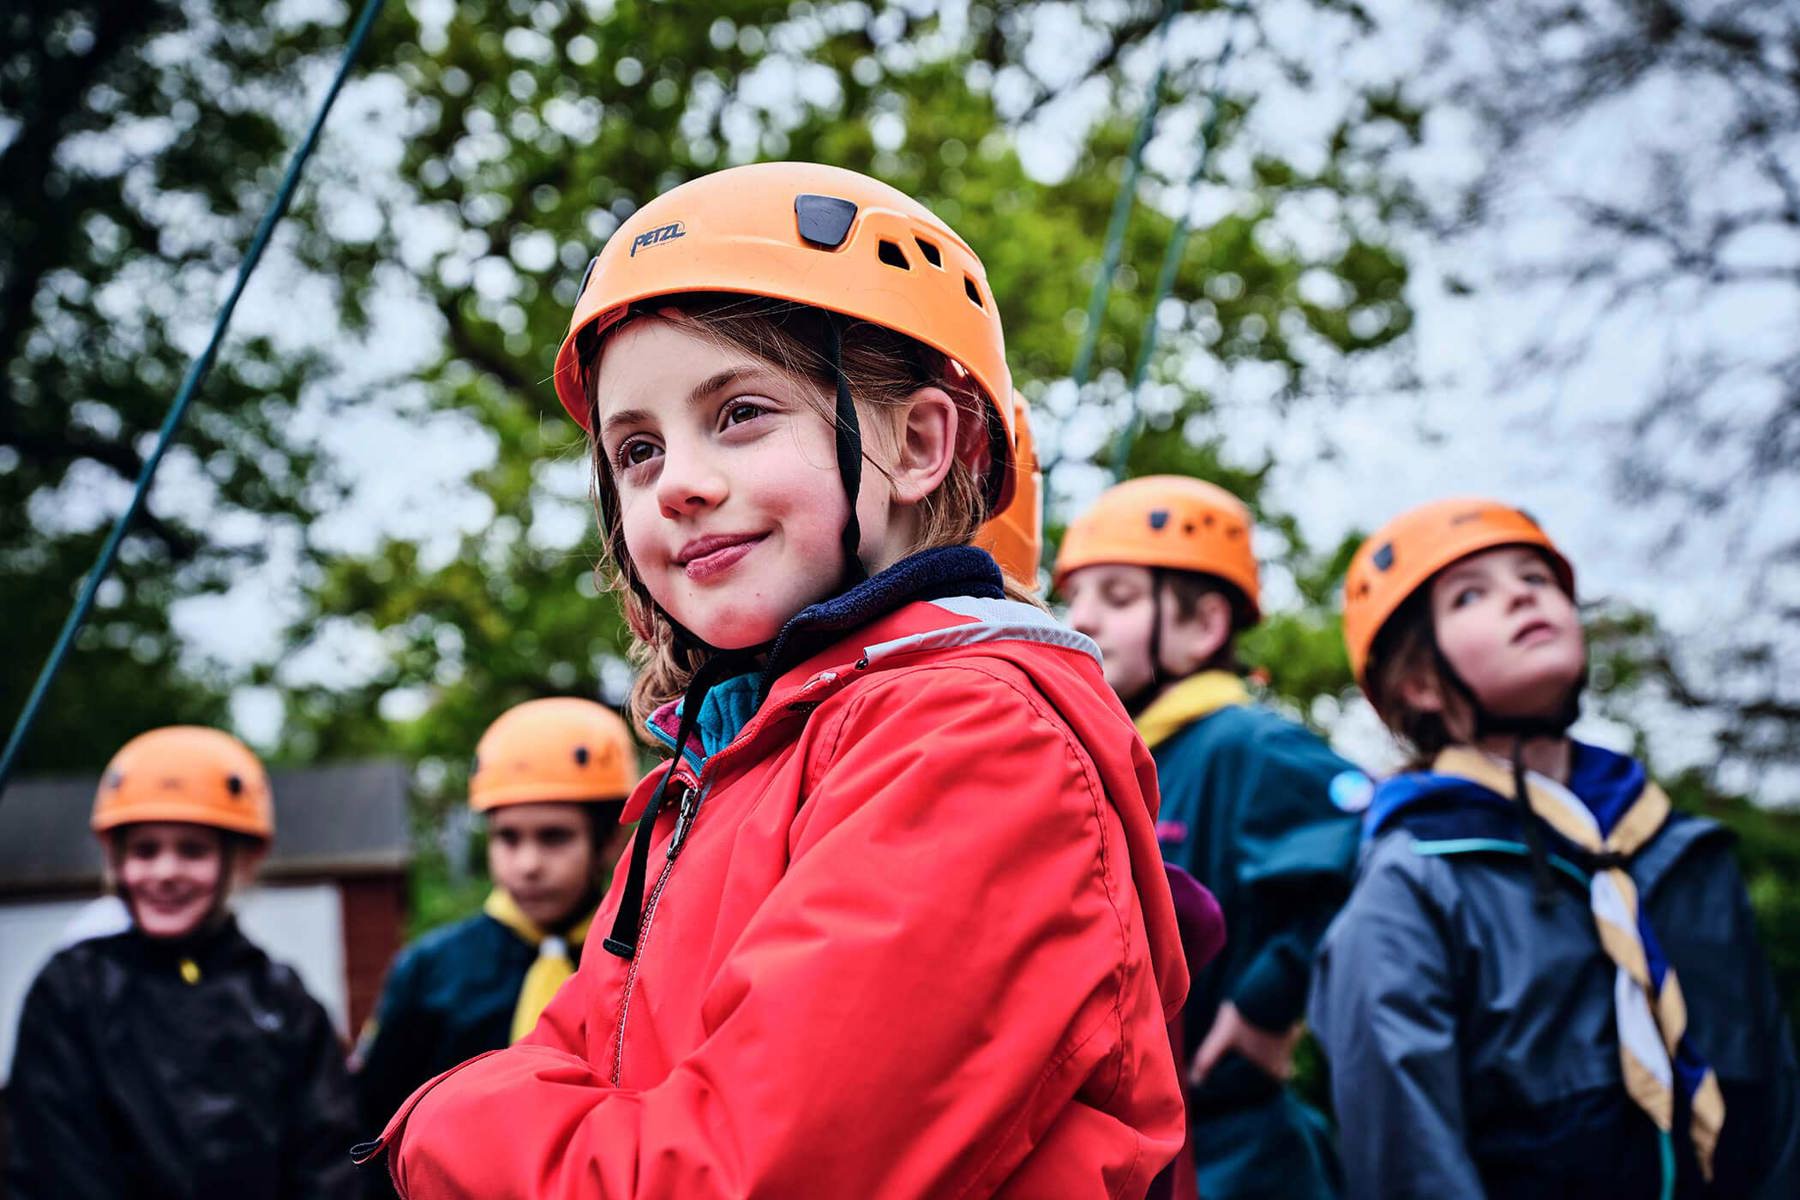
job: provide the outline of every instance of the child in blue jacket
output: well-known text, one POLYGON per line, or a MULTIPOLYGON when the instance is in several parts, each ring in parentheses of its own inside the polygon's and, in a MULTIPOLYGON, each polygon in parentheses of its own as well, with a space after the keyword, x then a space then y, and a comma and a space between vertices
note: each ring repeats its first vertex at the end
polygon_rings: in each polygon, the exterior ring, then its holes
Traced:
POLYGON ((1106 679, 1126 704, 1156 761, 1162 800, 1157 830, 1166 861, 1188 871, 1218 898, 1226 923, 1226 949, 1209 966, 1195 971, 1185 1016, 1190 1132, 1200 1192, 1203 1197, 1328 1197, 1336 1192, 1336 1161, 1321 1116, 1287 1090, 1314 948, 1349 888, 1358 838, 1354 810, 1368 799, 1370 781, 1305 729, 1252 701, 1235 666, 1234 637, 1258 619, 1258 568, 1251 549, 1251 515, 1239 500, 1214 485, 1185 477, 1155 476, 1119 484, 1069 527, 1056 563, 1056 583, 1069 602, 1069 622, 1101 645, 1106 679))
POLYGON ((1794 1049, 1725 829, 1675 811, 1638 761, 1569 739, 1587 669, 1571 566, 1528 515, 1490 500, 1447 500, 1409 511, 1359 549, 1345 583, 1345 632, 1353 668, 1379 714, 1415 755, 1415 768, 1382 783, 1365 818, 1366 846, 1356 890, 1322 945, 1309 1014, 1329 1060, 1352 1196, 1626 1197, 1800 1197, 1800 1117, 1794 1049))

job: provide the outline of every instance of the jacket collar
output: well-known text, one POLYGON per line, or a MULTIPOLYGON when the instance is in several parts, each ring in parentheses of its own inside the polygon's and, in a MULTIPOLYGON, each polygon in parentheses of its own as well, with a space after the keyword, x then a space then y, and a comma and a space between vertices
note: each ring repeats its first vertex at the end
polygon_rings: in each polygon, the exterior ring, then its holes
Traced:
MULTIPOLYGON (((1364 817, 1364 840, 1371 840, 1390 829, 1404 828, 1418 840, 1443 846, 1455 844, 1476 847, 1502 842, 1520 842, 1523 835, 1518 806, 1508 795, 1462 775, 1417 771, 1393 776, 1380 784, 1364 817)), ((1574 795, 1587 809, 1603 834, 1610 834, 1647 784, 1647 773, 1636 759, 1575 741, 1568 789, 1534 774, 1527 777, 1534 791, 1551 788, 1574 795)), ((1631 855, 1632 871, 1647 894, 1674 863, 1695 843, 1730 834, 1709 818, 1674 813, 1631 855)), ((1592 857, 1584 848, 1560 834, 1553 825, 1548 829, 1556 855, 1585 868, 1592 857)), ((1534 807, 1545 806, 1534 798, 1534 807)))
POLYGON ((1136 725, 1147 746, 1153 749, 1190 724, 1222 708, 1250 704, 1250 695, 1242 679, 1226 671, 1208 670, 1185 678, 1170 686, 1136 717, 1136 725))
MULTIPOLYGON (((1365 817, 1365 836, 1373 837, 1402 812, 1425 803, 1462 808, 1486 806, 1512 810, 1510 768, 1496 760, 1491 771, 1463 773, 1428 771, 1405 772, 1381 783, 1365 817)), ((1636 759, 1577 741, 1572 741, 1570 778, 1566 788, 1534 772, 1527 774, 1532 789, 1572 794, 1591 815, 1602 836, 1608 835, 1649 783, 1644 767, 1636 759)))
POLYGON ((782 675, 798 662, 839 639, 845 633, 864 627, 908 604, 953 596, 1004 601, 1005 593, 1000 570, 989 553, 968 545, 923 551, 903 559, 847 591, 802 610, 786 623, 776 638, 759 682, 758 695, 765 698, 782 675))
MULTIPOLYGON (((967 545, 923 551, 906 558, 842 594, 804 609, 782 626, 759 673, 739 675, 714 686, 703 700, 696 733, 681 757, 696 777, 713 755, 738 740, 758 716, 791 704, 807 708, 853 673, 882 668, 905 655, 993 641, 1034 641, 1084 653, 1099 662, 1099 650, 1092 640, 1060 624, 1038 607, 1007 599, 999 569, 988 552, 967 545)), ((679 700, 657 709, 647 724, 651 735, 673 750, 680 720, 679 700)), ((641 786, 625 816, 629 820, 648 794, 641 786)))

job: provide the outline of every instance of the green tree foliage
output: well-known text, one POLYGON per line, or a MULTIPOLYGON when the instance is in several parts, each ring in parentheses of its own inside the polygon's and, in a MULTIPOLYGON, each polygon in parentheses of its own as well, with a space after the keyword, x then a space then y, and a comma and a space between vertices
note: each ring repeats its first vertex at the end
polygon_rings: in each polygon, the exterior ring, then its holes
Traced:
MULTIPOLYGON (((307 68, 336 46, 336 24, 270 22, 264 4, 246 0, 47 3, 24 0, 0 14, 0 611, 6 613, 8 652, 0 658, 0 711, 9 723, 20 708, 113 516, 121 507, 215 303, 273 189, 277 170, 294 137, 286 114, 298 109, 307 68)), ((157 723, 224 720, 227 679, 187 663, 168 614, 176 600, 222 588, 260 564, 273 526, 297 532, 333 495, 317 454, 288 434, 302 383, 322 375, 322 361, 246 337, 220 363, 68 664, 23 756, 27 768, 97 766, 125 738, 157 723)))
MULTIPOLYGON (((399 741, 424 769, 426 818, 457 804, 467 755, 484 724, 509 704, 547 693, 619 694, 625 637, 612 603, 596 600, 591 570, 599 550, 585 502, 581 445, 546 381, 584 266, 625 214, 680 180, 738 161, 776 156, 827 161, 877 174, 941 212, 981 253, 1002 308, 1016 378, 1033 395, 1067 371, 1142 89, 1118 64, 1149 52, 1161 5, 1126 5, 1110 23, 1054 5, 975 5, 945 14, 923 5, 714 4, 706 21, 671 20, 665 6, 624 1, 575 7, 491 2, 412 8, 388 23, 386 61, 406 92, 406 221, 426 214, 446 232, 410 266, 444 329, 445 355, 422 373, 434 404, 474 416, 495 439, 495 461, 471 478, 495 513, 443 566, 422 570, 415 546, 399 539, 330 565, 315 582, 300 634, 348 621, 393 648, 384 667, 359 689, 291 692, 290 748, 332 754, 399 741), (1001 94, 1010 82, 1038 88, 1020 61, 1038 16, 1080 21, 1110 101, 1092 122, 1075 171, 1048 183, 1027 170, 1001 94)), ((1276 218, 1283 201, 1318 192, 1344 200, 1356 190, 1336 157, 1319 170, 1259 159, 1243 181, 1243 200, 1192 238, 1167 309, 1162 373, 1197 354, 1270 366, 1285 396, 1300 397, 1336 361, 1392 344, 1408 327, 1400 256, 1346 218, 1323 252, 1303 253, 1276 218)), ((1103 371, 1081 406, 1118 406, 1124 389, 1116 366, 1133 359, 1180 182, 1151 175, 1146 191, 1165 202, 1136 212, 1100 345, 1103 371)), ((1152 424, 1133 455, 1133 470, 1179 469, 1222 479, 1255 501, 1266 471, 1228 466, 1204 390, 1159 380, 1152 424)), ((1211 62, 1196 58, 1171 71, 1167 111, 1200 105, 1211 62)), ((1279 674, 1296 691, 1342 683, 1341 652, 1319 651, 1329 665, 1279 674)), ((1330 620, 1316 613, 1302 625, 1318 648, 1328 644, 1330 620)), ((1249 104, 1231 99, 1225 136, 1233 137, 1249 104)), ((1309 580, 1317 571, 1288 521, 1293 550, 1309 580)))
POLYGON ((1698 812, 1720 821, 1738 835, 1737 855, 1755 913, 1761 938, 1770 960, 1778 990, 1784 998, 1791 1026, 1800 1034, 1800 941, 1795 932, 1800 926, 1800 812, 1762 808, 1746 797, 1721 794, 1711 786, 1704 771, 1696 769, 1664 782, 1674 804, 1687 811, 1698 812))

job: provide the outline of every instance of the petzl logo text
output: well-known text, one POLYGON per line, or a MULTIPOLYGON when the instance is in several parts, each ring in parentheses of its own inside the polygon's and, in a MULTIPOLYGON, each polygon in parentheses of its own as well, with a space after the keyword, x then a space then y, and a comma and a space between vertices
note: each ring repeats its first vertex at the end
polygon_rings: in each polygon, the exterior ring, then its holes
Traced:
POLYGON ((628 256, 633 258, 639 249, 651 247, 686 236, 682 222, 674 222, 638 235, 633 241, 628 256))

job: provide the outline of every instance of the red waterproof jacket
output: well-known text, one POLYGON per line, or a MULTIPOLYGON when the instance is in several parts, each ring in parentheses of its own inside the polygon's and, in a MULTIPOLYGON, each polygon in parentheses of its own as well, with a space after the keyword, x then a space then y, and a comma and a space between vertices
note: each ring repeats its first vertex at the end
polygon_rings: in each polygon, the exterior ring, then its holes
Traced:
MULTIPOLYGON (((991 560, 965 548, 912 558, 811 614, 880 612, 779 674, 726 745, 684 755, 656 826, 638 952, 628 961, 595 948, 524 1043, 474 1059, 419 1088, 382 1136, 403 1197, 575 1197, 1139 1197, 1184 1140, 1183 1100, 1165 1023, 1179 1012, 1188 979, 1154 828, 1157 794, 1152 760, 1101 676, 1093 644, 1036 609, 1001 598, 991 560), (903 577, 925 559, 928 576, 975 575, 962 596, 903 577)), ((609 929, 619 904, 621 868, 594 927, 609 929)), ((631 797, 626 819, 640 815, 660 770, 631 797)))

